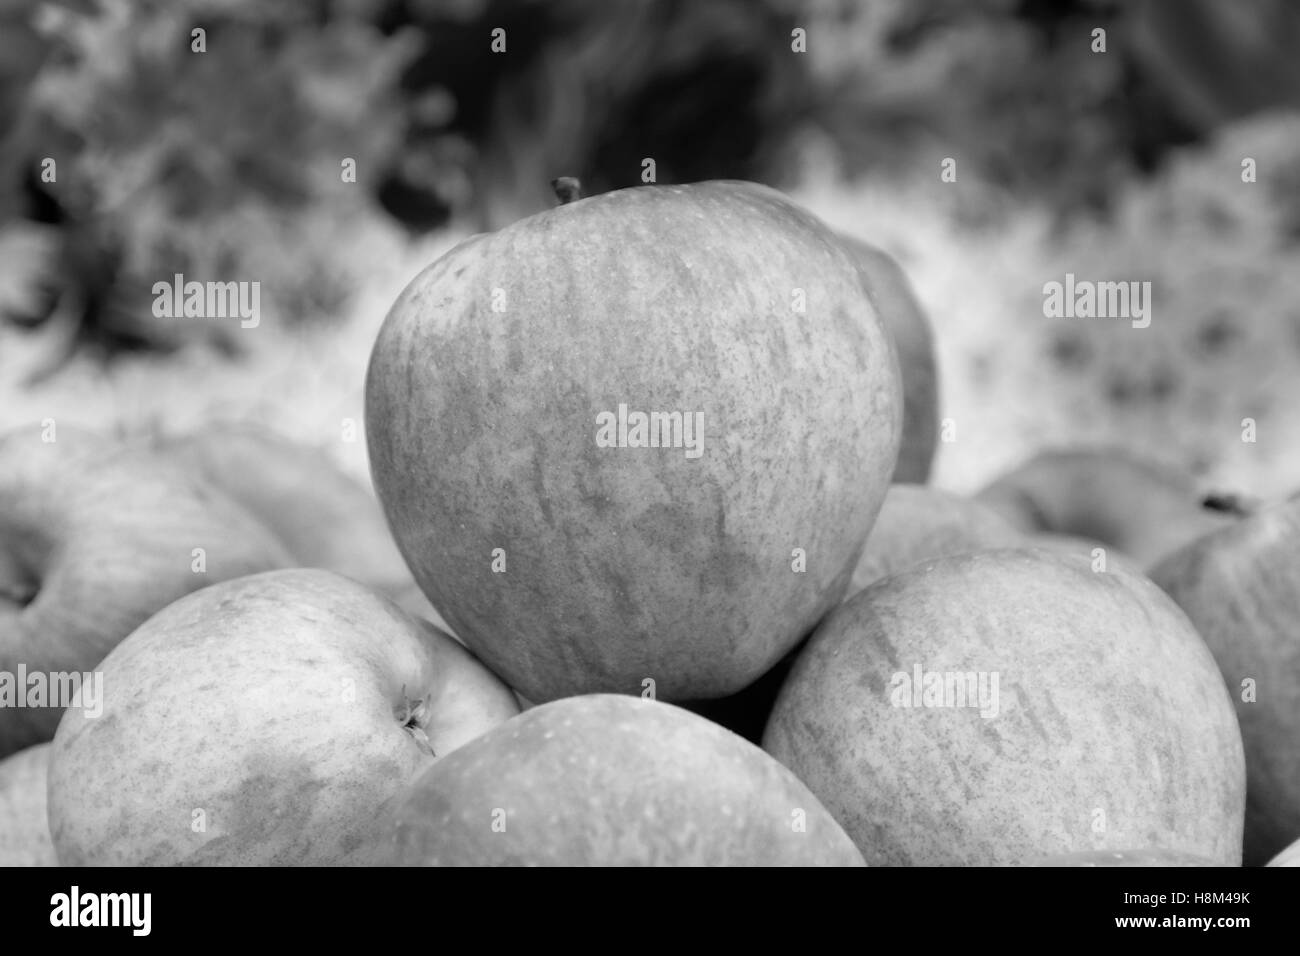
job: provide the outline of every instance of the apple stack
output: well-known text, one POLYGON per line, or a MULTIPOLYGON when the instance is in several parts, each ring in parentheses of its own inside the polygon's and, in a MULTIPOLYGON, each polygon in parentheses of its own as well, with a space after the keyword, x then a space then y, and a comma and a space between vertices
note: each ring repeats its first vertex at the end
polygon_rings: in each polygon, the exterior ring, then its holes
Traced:
POLYGON ((1202 496, 1174 471, 1105 449, 1046 454, 969 499, 926 486, 938 436, 938 383, 929 324, 897 263, 760 185, 729 182, 643 187, 581 200, 564 180, 559 207, 462 243, 419 274, 395 302, 375 342, 366 383, 367 438, 377 499, 338 474, 321 453, 241 427, 142 442, 20 432, 0 441, 0 671, 84 675, 103 695, 0 708, 1 863, 374 865, 1241 865, 1265 862, 1300 833, 1300 653, 1293 637, 1300 502, 1261 507, 1202 496))

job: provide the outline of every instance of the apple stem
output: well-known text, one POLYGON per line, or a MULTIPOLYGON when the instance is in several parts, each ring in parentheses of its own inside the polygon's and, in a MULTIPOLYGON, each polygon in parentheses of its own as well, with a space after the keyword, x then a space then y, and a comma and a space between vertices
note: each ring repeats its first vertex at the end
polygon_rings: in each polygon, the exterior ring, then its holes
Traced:
POLYGON ((560 205, 565 205, 576 201, 581 198, 581 184, 579 179, 574 177, 559 177, 550 182, 560 205))
POLYGON ((404 706, 404 712, 399 716, 402 727, 414 740, 420 748, 431 756, 437 756, 424 728, 425 720, 427 716, 427 697, 422 699, 413 699, 406 696, 406 688, 403 684, 402 691, 404 706))
POLYGON ((1256 504, 1246 496, 1238 493, 1228 492, 1212 492, 1204 496, 1201 503, 1203 508, 1239 517, 1249 517, 1256 509, 1256 504))

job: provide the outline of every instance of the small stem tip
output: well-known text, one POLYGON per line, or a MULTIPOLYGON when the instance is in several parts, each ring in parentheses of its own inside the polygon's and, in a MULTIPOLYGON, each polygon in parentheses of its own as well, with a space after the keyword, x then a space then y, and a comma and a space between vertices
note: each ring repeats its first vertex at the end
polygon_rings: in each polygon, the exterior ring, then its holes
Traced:
POLYGON ((1204 497, 1201 503, 1203 508, 1239 517, 1249 517, 1257 508, 1257 504, 1244 495, 1228 492, 1211 492, 1204 497))
POLYGON ((560 205, 569 204, 581 198, 581 187, 580 180, 574 177, 559 177, 550 182, 560 205))

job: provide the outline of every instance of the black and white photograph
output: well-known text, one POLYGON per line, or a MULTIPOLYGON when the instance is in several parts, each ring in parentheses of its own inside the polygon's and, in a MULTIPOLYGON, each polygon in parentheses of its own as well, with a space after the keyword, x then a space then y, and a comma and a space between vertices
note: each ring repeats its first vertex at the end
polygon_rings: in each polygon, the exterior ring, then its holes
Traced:
MULTIPOLYGON (((1300 867, 1300 3, 1277 0, 0 0, 0 867, 62 867, 52 899, 24 921, 149 936, 149 893, 111 894, 113 873, 151 868, 400 867, 990 868, 1029 885, 1067 879, 1029 868, 1158 868, 1065 911, 1120 936, 1160 927, 1247 939, 1253 922, 1244 869, 1300 867)), ((842 887, 889 886, 867 873, 842 887)))

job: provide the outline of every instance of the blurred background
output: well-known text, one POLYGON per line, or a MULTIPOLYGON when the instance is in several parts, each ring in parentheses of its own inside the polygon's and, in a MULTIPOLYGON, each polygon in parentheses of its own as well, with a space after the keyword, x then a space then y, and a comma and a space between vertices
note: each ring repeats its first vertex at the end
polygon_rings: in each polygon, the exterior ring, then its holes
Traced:
POLYGON ((1269 496, 1300 486, 1300 248, 1300 5, 1278 0, 443 0, 0 0, 0 429, 47 418, 125 431, 191 427, 211 418, 253 420, 330 450, 344 466, 364 475, 364 445, 344 425, 361 422, 364 367, 379 324, 402 285, 457 240, 551 206, 550 179, 578 175, 588 194, 640 184, 644 158, 653 158, 659 183, 744 177, 782 188, 840 230, 880 244, 903 263, 935 325, 949 438, 936 459, 935 483, 969 491, 1042 446, 1094 440, 1135 448, 1193 470, 1205 483, 1269 496), (1150 328, 1108 319, 1045 319, 1042 286, 1069 273, 1092 280, 1151 281, 1154 301, 1150 328), (261 282, 261 324, 154 317, 152 285, 177 273, 188 279, 261 282), (1243 442, 1241 420, 1257 420, 1257 442, 1243 442), (1258 182, 1242 182, 1243 159, 1254 159, 1258 182), (956 159, 956 182, 940 180, 944 159, 956 159), (794 29, 806 30, 806 53, 791 50, 794 29), (355 183, 339 175, 345 160, 355 161, 355 183))

